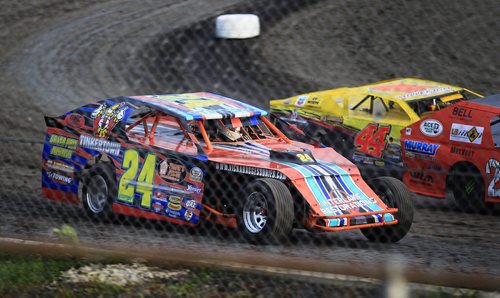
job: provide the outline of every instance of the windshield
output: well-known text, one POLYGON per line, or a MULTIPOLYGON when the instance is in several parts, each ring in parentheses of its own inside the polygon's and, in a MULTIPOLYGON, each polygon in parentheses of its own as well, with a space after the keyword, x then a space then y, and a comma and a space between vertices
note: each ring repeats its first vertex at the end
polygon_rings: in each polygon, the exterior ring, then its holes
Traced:
POLYGON ((468 100, 480 97, 482 96, 469 90, 465 89, 460 92, 446 95, 441 95, 437 97, 431 98, 421 99, 407 102, 408 104, 415 112, 419 117, 424 117, 431 114, 436 111, 440 110, 462 100, 468 100))
POLYGON ((415 112, 419 117, 424 117, 434 112, 442 109, 448 106, 464 99, 460 94, 456 94, 459 95, 452 99, 446 99, 443 97, 429 98, 421 100, 408 102, 408 104, 415 112))

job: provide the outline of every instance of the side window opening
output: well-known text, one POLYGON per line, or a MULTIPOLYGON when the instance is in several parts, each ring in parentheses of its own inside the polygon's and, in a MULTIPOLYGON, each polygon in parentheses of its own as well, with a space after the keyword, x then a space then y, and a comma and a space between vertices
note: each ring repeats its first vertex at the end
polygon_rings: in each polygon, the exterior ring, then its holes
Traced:
POLYGON ((493 140, 493 142, 495 146, 495 148, 499 148, 500 146, 500 115, 497 115, 492 118, 490 122, 491 132, 493 140))
POLYGON ((143 112, 139 111, 134 115, 132 115, 131 120, 127 121, 126 131, 130 136, 139 137, 150 137, 154 138, 169 137, 175 137, 177 136, 190 138, 187 134, 180 126, 176 118, 166 115, 162 115, 160 112, 143 110, 143 112))
POLYGON ((399 103, 392 101, 388 101, 388 107, 387 118, 390 118, 400 120, 410 120, 410 118, 405 110, 403 110, 403 109, 399 103))

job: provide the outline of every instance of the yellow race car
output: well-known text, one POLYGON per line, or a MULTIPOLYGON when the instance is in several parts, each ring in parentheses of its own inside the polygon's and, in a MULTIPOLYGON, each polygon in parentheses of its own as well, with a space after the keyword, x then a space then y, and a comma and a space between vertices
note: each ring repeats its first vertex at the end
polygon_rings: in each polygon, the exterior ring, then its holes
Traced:
POLYGON ((351 88, 346 87, 309 93, 278 100, 271 100, 270 105, 271 111, 270 115, 274 122, 292 138, 322 146, 333 147, 345 156, 359 165, 363 165, 395 169, 394 175, 401 173, 402 163, 400 145, 400 130, 405 127, 449 105, 461 100, 466 100, 483 96, 467 89, 431 81, 412 78, 388 80, 351 88))

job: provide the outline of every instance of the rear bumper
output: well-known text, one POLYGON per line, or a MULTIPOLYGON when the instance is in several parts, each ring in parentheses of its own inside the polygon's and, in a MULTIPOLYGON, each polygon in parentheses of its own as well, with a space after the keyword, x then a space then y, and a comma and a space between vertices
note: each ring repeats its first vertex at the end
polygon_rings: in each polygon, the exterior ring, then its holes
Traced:
POLYGON ((339 215, 333 216, 309 216, 309 222, 308 227, 319 231, 324 231, 329 232, 347 230, 366 228, 376 227, 381 226, 394 225, 398 223, 398 220, 394 218, 393 214, 399 210, 396 208, 392 208, 386 210, 362 213, 348 214, 339 215), (326 226, 326 220, 331 220, 336 219, 341 220, 343 223, 338 226, 326 226), (381 220, 378 222, 369 223, 368 218, 373 215, 381 215, 381 220), (388 220, 388 218, 392 218, 392 220, 388 220), (393 216, 385 216, 387 215, 391 215, 393 216))

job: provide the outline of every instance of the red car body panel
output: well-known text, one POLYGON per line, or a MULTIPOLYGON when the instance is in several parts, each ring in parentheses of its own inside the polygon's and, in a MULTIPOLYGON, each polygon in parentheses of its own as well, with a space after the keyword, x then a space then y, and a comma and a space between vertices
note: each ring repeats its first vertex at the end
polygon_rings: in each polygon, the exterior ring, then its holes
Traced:
POLYGON ((500 125, 497 121, 500 114, 500 95, 495 95, 470 101, 463 101, 435 113, 401 130, 401 142, 403 161, 407 169, 403 178, 405 183, 412 192, 439 198, 445 198, 447 178, 454 165, 465 162, 475 167, 482 175, 485 187, 484 192, 486 202, 500 202, 500 150, 499 131, 500 125))

